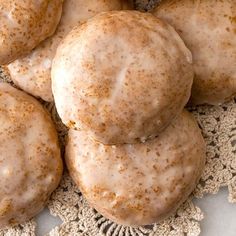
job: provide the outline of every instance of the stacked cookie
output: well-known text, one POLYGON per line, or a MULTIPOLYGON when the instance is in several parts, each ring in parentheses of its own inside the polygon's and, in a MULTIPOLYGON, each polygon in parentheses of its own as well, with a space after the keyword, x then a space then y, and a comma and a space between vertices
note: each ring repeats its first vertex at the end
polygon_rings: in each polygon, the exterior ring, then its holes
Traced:
MULTIPOLYGON (((236 55, 235 24, 236 0, 227 0, 219 1, 207 0, 199 2, 187 0, 178 1, 164 0, 150 13, 132 12, 132 2, 121 0, 70 0, 10 1, 0 0, 0 65, 7 69, 13 81, 19 88, 36 97, 50 102, 54 100, 59 115, 63 122, 69 129, 65 158, 69 173, 89 203, 102 214, 115 222, 125 225, 145 225, 160 221, 175 211, 194 189, 201 175, 205 161, 205 144, 199 128, 195 120, 184 108, 189 101, 193 104, 207 103, 211 104, 222 103, 236 94, 236 55)), ((48 114, 34 98, 6 84, 0 84, 0 120, 2 125, 0 129, 1 148, 0 167, 0 227, 22 223, 37 214, 45 205, 51 193, 57 186, 62 174, 62 163, 55 127, 48 114)))
POLYGON ((66 153, 66 162, 72 177, 90 204, 107 217, 118 223, 125 225, 144 225, 160 221, 174 211, 186 198, 192 191, 200 177, 205 161, 205 145, 200 130, 191 115, 183 109, 189 99, 193 80, 192 56, 180 37, 172 27, 150 14, 133 11, 114 11, 99 14, 81 26, 73 29, 60 44, 53 62, 52 71, 52 88, 58 112, 64 124, 70 128, 66 153))

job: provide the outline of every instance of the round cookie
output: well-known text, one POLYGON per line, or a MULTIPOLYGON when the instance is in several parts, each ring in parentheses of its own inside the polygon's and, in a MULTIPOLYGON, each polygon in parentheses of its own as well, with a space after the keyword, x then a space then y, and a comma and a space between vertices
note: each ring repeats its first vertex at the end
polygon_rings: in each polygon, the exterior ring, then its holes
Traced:
POLYGON ((37 101, 28 95, 4 83, 0 83, 0 154, 0 228, 25 222, 34 216, 42 210, 51 194, 58 185, 61 178, 63 168, 60 153, 57 134, 49 114, 43 108, 37 101))
POLYGON ((68 142, 66 150, 66 162, 71 176, 91 205, 97 209, 100 213, 119 224, 128 225, 145 225, 157 222, 163 219, 175 211, 178 207, 194 189, 203 169, 205 161, 205 146, 203 138, 196 122, 190 114, 185 111, 176 118, 158 137, 145 143, 107 146, 95 141, 91 138, 83 131, 78 131, 70 130, 68 142))
POLYGON ((148 13, 143 13, 135 11, 114 11, 99 14, 81 26, 73 29, 60 45, 55 56, 52 67, 52 88, 58 112, 63 122, 70 128, 87 131, 97 140, 105 144, 130 143, 142 141, 154 136, 168 125, 173 118, 179 114, 189 99, 193 77, 191 54, 179 36, 172 27, 148 13))
POLYGON ((0 65, 7 64, 24 55, 28 53, 42 41, 46 38, 53 34, 59 21, 61 16, 62 6, 62 0, 26 0, 22 1, 14 0, 0 0, 0 65))
POLYGON ((202 1, 182 0, 166 0, 161 2, 159 6, 153 11, 154 15, 173 25, 185 42, 188 48, 192 51, 195 75, 192 92, 191 104, 201 104, 206 103, 214 105, 224 102, 236 95, 236 0, 206 0, 202 1))
POLYGON ((51 37, 43 42, 29 54, 25 57, 19 59, 8 65, 8 69, 12 79, 16 85, 25 91, 37 97, 40 97, 44 100, 49 101, 53 101, 53 97, 51 89, 51 68, 52 60, 55 55, 57 47, 64 36, 75 26, 83 23, 89 18, 101 12, 105 11, 125 9, 130 7, 129 2, 120 0, 86 0, 88 1, 80 0, 65 0, 63 7, 62 17, 59 25, 55 34, 51 37))

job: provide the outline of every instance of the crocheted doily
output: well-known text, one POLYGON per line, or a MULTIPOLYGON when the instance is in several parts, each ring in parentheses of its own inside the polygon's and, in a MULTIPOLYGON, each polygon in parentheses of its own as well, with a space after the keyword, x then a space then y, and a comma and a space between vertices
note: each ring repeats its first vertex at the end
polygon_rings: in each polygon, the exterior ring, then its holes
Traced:
MULTIPOLYGON (((234 100, 220 106, 200 106, 189 109, 195 116, 202 130, 207 146, 207 157, 206 166, 199 183, 194 192, 184 204, 180 207, 176 213, 161 223, 148 226, 135 228, 118 225, 103 217, 92 208, 88 204, 81 194, 79 190, 72 181, 66 171, 60 185, 52 195, 48 203, 48 207, 52 215, 60 217, 63 222, 60 226, 53 228, 48 236, 60 236, 65 235, 72 236, 76 235, 91 236, 97 236, 101 235, 112 236, 156 236, 160 235, 165 236, 180 236, 185 235, 192 236, 196 236, 200 234, 200 222, 203 218, 203 213, 200 208, 194 205, 192 201, 193 197, 202 198, 206 193, 215 194, 218 192, 220 187, 227 186, 229 191, 228 201, 236 203, 236 101, 234 100)), ((27 223, 0 231, 0 236, 35 236, 36 223, 34 219, 27 223)), ((58 118, 54 104, 40 101, 50 112, 56 124, 59 134, 61 145, 63 150, 67 131, 58 118)), ((1 82, 5 82, 12 83, 8 76, 0 69, 0 78, 1 82)), ((156 1, 147 1, 143 0, 143 4, 149 2, 148 9, 156 1)), ((142 7, 145 5, 139 4, 138 7, 142 7)))

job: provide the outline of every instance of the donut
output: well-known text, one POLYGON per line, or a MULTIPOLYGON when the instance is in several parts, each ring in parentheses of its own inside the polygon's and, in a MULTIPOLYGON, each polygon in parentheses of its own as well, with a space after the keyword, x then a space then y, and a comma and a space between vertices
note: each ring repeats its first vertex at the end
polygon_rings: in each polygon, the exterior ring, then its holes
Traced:
POLYGON ((55 55, 58 45, 62 39, 74 26, 82 24, 84 21, 100 12, 105 11, 125 9, 131 7, 128 1, 116 0, 86 0, 88 1, 80 0, 65 0, 62 13, 62 17, 56 32, 53 36, 43 42, 28 55, 15 61, 7 66, 7 68, 10 74, 12 79, 16 85, 25 91, 35 96, 47 101, 53 101, 53 97, 51 89, 51 68, 52 60, 55 55))
POLYGON ((36 0, 38 1, 28 0, 21 1, 15 0, 0 0, 0 65, 5 65, 30 52, 34 48, 42 41, 53 34, 59 21, 61 16, 62 6, 62 0, 36 0))
POLYGON ((205 144, 199 128, 195 120, 188 112, 184 111, 157 137, 144 143, 117 145, 104 145, 94 140, 84 131, 80 131, 70 130, 66 150, 66 161, 70 174, 84 196, 93 207, 104 216, 119 224, 131 226, 147 225, 161 221, 175 211, 182 202, 186 200, 195 187, 201 175, 205 162, 205 144))
POLYGON ((49 197, 53 191, 58 185, 61 178, 63 168, 60 153, 57 134, 49 114, 43 108, 36 100, 23 92, 16 89, 5 83, 0 83, 0 154, 0 228, 15 225, 26 221, 33 217, 43 209, 49 197))
POLYGON ((70 128, 86 131, 97 140, 105 144, 132 143, 143 141, 156 135, 168 125, 182 110, 189 98, 193 79, 192 59, 190 51, 186 47, 180 37, 172 27, 148 13, 143 13, 136 11, 112 11, 97 15, 79 27, 75 27, 62 42, 58 48, 52 67, 52 88, 57 109, 64 124, 70 128))
POLYGON ((160 4, 153 12, 154 15, 164 20, 175 27, 175 28, 193 54, 193 64, 195 75, 190 103, 194 105, 203 104, 208 104, 215 105, 223 103, 236 95, 236 0, 206 0, 202 1, 182 0, 163 0, 160 4))

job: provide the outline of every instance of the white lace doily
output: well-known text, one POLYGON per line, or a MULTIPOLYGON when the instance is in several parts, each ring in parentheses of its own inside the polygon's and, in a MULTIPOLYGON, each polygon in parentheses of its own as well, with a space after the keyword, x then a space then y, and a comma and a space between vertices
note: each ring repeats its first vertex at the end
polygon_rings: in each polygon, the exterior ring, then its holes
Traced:
MULTIPOLYGON (((179 209, 175 214, 161 223, 145 227, 132 228, 115 224, 103 217, 92 208, 88 204, 67 173, 65 173, 61 183, 57 190, 53 193, 49 202, 48 207, 52 215, 60 217, 63 223, 50 231, 49 236, 73 236, 77 235, 88 236, 100 236, 98 235, 112 236, 181 236, 185 235, 190 236, 196 236, 200 234, 200 221, 203 220, 203 214, 200 208, 193 204, 192 199, 194 197, 200 198, 207 193, 214 194, 218 192, 220 187, 227 186, 229 191, 228 201, 236 204, 236 101, 234 100, 220 106, 201 106, 190 109, 198 121, 203 133, 207 146, 207 159, 206 166, 200 181, 193 194, 179 209)), ((32 220, 25 224, 12 228, 0 230, 0 236, 35 236, 36 222, 32 220)), ((47 103, 41 101, 44 106, 50 111, 57 126, 62 146, 63 147, 67 130, 61 123, 57 115, 54 104, 47 103)), ((6 82, 11 83, 10 79, 2 72, 0 67, 0 80, 6 82)), ((151 7, 155 1, 154 1, 141 1, 146 4, 148 2, 151 7)), ((138 4, 139 7, 144 5, 138 4)))

